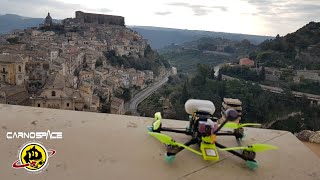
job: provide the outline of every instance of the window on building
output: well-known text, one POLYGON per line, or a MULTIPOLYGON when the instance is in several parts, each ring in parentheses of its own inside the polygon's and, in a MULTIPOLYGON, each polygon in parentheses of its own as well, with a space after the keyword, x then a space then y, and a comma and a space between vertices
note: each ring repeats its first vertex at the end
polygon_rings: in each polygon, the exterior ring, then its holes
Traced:
POLYGON ((67 107, 69 107, 69 103, 67 103, 67 107))
POLYGON ((3 68, 3 72, 5 72, 5 68, 3 68))
POLYGON ((18 69, 20 73, 21 71, 21 66, 19 64, 18 69))
POLYGON ((41 107, 40 103, 39 105, 38 103, 38 107, 41 107))
POLYGON ((52 91, 52 96, 56 96, 56 92, 54 91, 52 91))

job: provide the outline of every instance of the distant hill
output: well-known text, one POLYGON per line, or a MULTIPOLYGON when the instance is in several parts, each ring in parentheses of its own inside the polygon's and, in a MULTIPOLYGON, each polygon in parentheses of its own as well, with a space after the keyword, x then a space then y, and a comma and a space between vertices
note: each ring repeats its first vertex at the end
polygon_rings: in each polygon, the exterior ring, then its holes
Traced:
POLYGON ((239 41, 246 39, 250 41, 253 44, 259 44, 264 41, 264 40, 273 38, 274 37, 266 36, 249 35, 243 34, 238 34, 219 32, 192 30, 175 29, 167 28, 154 27, 144 26, 128 26, 132 29, 138 32, 144 37, 149 40, 149 44, 153 47, 152 48, 158 49, 162 48, 171 44, 181 44, 187 42, 194 41, 200 38, 205 37, 215 37, 213 38, 219 37, 232 40, 239 41))
POLYGON ((176 66, 180 72, 189 73, 193 73, 196 71, 198 63, 207 65, 212 66, 216 66, 217 64, 229 62, 235 62, 240 58, 245 57, 252 53, 256 51, 257 45, 252 44, 247 40, 237 41, 221 38, 204 37, 197 40, 189 42, 184 43, 180 45, 171 45, 164 48, 158 50, 163 56, 166 59, 170 62, 172 66, 176 66))
POLYGON ((305 69, 303 68, 312 69, 320 69, 320 22, 311 22, 304 26, 295 32, 282 37, 278 36, 274 39, 265 41, 259 45, 259 50, 251 57, 255 59, 266 66, 273 67, 281 67, 285 68, 290 66, 295 69, 305 69))
MULTIPOLYGON (((7 33, 15 29, 24 29, 28 27, 33 27, 38 26, 38 25, 43 23, 44 19, 45 18, 35 18, 25 17, 13 14, 7 14, 3 15, 0 15, 0 33, 7 33)), ((54 20, 55 23, 60 22, 60 20, 54 20)))

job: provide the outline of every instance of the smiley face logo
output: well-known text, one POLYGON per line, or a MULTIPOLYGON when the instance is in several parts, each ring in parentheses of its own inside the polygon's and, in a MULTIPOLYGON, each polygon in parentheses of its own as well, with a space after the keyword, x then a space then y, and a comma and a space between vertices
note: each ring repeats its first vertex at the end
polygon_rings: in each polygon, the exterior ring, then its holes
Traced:
POLYGON ((43 170, 46 166, 48 162, 48 159, 54 155, 56 151, 55 150, 51 150, 47 151, 45 147, 41 144, 40 143, 32 142, 33 143, 28 143, 26 144, 20 149, 19 154, 19 159, 12 164, 13 169, 14 168, 24 168, 28 171, 33 172, 39 172, 43 170))

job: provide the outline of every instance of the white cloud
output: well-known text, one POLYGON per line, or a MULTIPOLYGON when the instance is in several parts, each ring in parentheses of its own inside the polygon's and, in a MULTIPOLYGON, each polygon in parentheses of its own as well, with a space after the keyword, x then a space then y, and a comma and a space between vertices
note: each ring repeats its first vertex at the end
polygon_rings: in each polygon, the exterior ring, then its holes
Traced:
POLYGON ((156 15, 162 15, 163 16, 171 14, 173 12, 168 11, 165 11, 161 12, 155 12, 156 15))

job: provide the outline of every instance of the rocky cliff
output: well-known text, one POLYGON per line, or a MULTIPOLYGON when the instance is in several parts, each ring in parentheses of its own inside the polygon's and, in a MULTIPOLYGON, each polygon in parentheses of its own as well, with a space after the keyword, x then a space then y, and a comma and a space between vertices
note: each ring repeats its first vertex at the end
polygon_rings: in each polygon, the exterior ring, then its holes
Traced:
POLYGON ((302 141, 307 141, 315 143, 319 143, 320 145, 320 131, 316 131, 316 132, 308 130, 304 130, 299 133, 295 134, 297 138, 301 140, 302 141))

